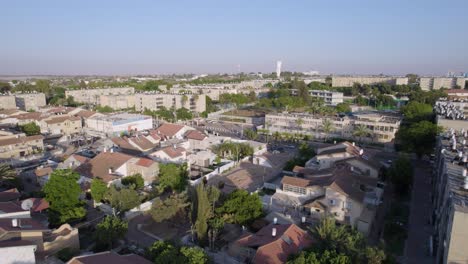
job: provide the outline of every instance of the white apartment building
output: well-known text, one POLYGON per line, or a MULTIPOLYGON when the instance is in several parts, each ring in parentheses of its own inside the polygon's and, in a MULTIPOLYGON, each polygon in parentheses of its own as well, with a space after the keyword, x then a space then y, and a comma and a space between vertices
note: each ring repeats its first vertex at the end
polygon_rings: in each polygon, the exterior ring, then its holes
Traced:
POLYGON ((73 97, 74 101, 77 102, 87 104, 92 104, 96 105, 100 103, 100 96, 105 95, 127 95, 134 94, 135 91, 133 87, 120 87, 118 88, 113 88, 91 89, 69 90, 65 91, 66 98, 73 97))
MULTIPOLYGON (((324 100, 325 104, 332 105, 336 105, 340 103, 343 103, 343 93, 339 92, 335 92, 324 90, 309 90, 310 96, 314 98, 320 98, 324 100)), ((297 89, 292 89, 290 90, 292 95, 297 95, 298 92, 297 89)))
POLYGON ((399 128, 402 117, 394 114, 378 112, 364 112, 360 113, 356 113, 351 116, 337 117, 329 117, 315 116, 311 114, 301 113, 289 113, 267 114, 265 117, 265 125, 270 133, 287 133, 308 135, 317 138, 331 138, 335 137, 340 138, 359 140, 370 142, 387 143, 393 142, 395 135, 399 128), (361 138, 357 138, 353 135, 357 126, 366 126, 369 132, 367 136, 362 136, 361 138), (325 121, 331 123, 331 131, 327 133, 323 130, 325 121))
POLYGON ((333 76, 332 79, 332 87, 351 87, 355 83, 362 84, 360 85, 366 84, 370 84, 387 83, 397 85, 407 85, 408 83, 408 78, 406 77, 388 77, 368 76, 333 76))
POLYGON ((137 114, 121 113, 122 114, 117 114, 102 116, 92 116, 86 120, 86 131, 88 134, 100 136, 105 136, 109 137, 118 136, 122 133, 128 133, 132 131, 137 131, 148 130, 153 128, 153 119, 149 116, 137 114))
POLYGON ((16 100, 14 96, 12 95, 0 95, 0 109, 16 109, 16 100))
POLYGON ((135 111, 143 111, 146 109, 152 110, 154 111, 164 107, 168 109, 172 108, 177 109, 181 108, 185 108, 191 111, 200 113, 206 110, 206 94, 187 94, 167 93, 148 92, 144 93, 135 94, 135 111))
POLYGON ((421 77, 420 80, 420 85, 421 89, 426 91, 433 90, 438 90, 442 88, 453 89, 457 87, 457 86, 464 90, 465 86, 465 81, 468 79, 461 77, 421 77))
POLYGON ((131 94, 129 95, 101 95, 99 99, 100 100, 99 105, 102 106, 106 106, 110 107, 115 110, 127 109, 135 107, 135 95, 131 94))
POLYGON ((15 94, 15 97, 16 105, 18 108, 26 111, 33 110, 35 111, 42 107, 46 106, 46 101, 45 94, 43 93, 23 93, 21 94, 15 94))

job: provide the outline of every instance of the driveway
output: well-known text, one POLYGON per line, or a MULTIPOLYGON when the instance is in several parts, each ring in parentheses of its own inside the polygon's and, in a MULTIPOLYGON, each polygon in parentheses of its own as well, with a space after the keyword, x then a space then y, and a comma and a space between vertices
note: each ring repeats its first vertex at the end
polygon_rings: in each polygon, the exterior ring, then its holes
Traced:
POLYGON ((429 256, 429 240, 433 231, 429 221, 432 213, 431 198, 432 187, 431 180, 431 167, 429 163, 425 161, 419 161, 417 160, 413 162, 415 171, 413 183, 411 205, 408 230, 408 236, 405 247, 405 263, 411 264, 413 263, 417 264, 422 263, 429 264, 434 263, 434 259, 429 256))

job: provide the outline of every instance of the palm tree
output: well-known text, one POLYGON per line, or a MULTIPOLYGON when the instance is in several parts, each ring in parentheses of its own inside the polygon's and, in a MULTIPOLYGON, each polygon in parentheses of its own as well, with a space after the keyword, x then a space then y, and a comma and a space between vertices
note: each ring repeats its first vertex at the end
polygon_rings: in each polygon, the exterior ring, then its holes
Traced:
POLYGON ((15 170, 10 167, 11 166, 5 163, 1 163, 0 166, 0 183, 4 183, 6 181, 11 180, 16 178, 16 174, 15 170))
POLYGON ((370 130, 364 125, 359 125, 354 127, 353 136, 358 137, 360 142, 362 141, 362 137, 365 137, 369 135, 370 134, 370 130))
POLYGON ((332 121, 328 119, 325 119, 322 124, 322 129, 326 136, 326 140, 328 140, 329 134, 333 132, 335 130, 334 125, 332 121))

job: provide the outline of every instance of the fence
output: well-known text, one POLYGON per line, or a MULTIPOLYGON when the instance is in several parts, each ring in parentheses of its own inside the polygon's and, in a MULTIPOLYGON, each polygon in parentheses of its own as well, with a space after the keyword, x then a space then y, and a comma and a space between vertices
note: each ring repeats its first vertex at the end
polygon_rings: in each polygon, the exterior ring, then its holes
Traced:
POLYGON ((154 199, 153 199, 141 204, 138 206, 126 212, 124 218, 128 221, 135 217, 144 213, 145 212, 150 210, 153 203, 156 198, 154 199))

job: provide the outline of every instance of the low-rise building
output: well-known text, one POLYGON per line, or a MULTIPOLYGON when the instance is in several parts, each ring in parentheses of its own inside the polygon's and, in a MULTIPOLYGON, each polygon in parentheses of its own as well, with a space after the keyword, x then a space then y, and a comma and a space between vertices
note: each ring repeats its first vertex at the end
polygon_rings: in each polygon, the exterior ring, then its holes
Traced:
POLYGON ((86 120, 86 126, 85 130, 88 134, 109 137, 117 136, 123 133, 127 134, 128 133, 152 129, 153 127, 153 119, 149 116, 138 114, 121 113, 119 114, 108 115, 102 116, 92 116, 86 120))
POLYGON ((206 95, 202 94, 184 94, 166 93, 149 92, 145 93, 137 93, 135 96, 135 111, 143 111, 146 109, 154 111, 161 109, 161 107, 165 107, 167 109, 174 109, 185 108, 191 111, 200 113, 206 111, 206 95))
POLYGON ((27 111, 31 110, 36 111, 42 107, 46 106, 46 101, 45 94, 43 93, 24 93, 22 94, 15 94, 15 96, 16 106, 20 109, 27 111))
POLYGON ((116 88, 91 89, 69 90, 65 91, 66 99, 72 97, 75 102, 87 104, 98 105, 100 102, 100 96, 107 95, 132 95, 135 91, 133 87, 120 87, 116 88))
POLYGON ((120 137, 114 137, 110 139, 116 147, 117 146, 120 150, 126 153, 138 155, 143 154, 147 154, 153 151, 157 147, 159 146, 159 142, 160 140, 156 134, 150 134, 146 136, 142 135, 138 135, 130 137, 124 136, 120 137))
POLYGON ((59 135, 73 135, 78 134, 82 132, 82 119, 76 116, 62 115, 52 116, 48 118, 41 119, 39 122, 39 125, 41 129, 41 133, 46 134, 59 135))
POLYGON ((29 136, 25 136, 22 134, 17 134, 19 135, 5 136, 0 137, 0 159, 5 159, 25 157, 26 156, 42 152, 44 150, 44 146, 43 141, 44 137, 41 135, 29 136))
POLYGON ((168 146, 159 150, 156 151, 150 154, 150 157, 159 162, 164 163, 174 163, 181 164, 187 161, 187 152, 185 148, 174 145, 175 146, 168 146))
MULTIPOLYGON (((309 93, 312 98, 315 98, 322 99, 326 105, 336 105, 340 103, 343 103, 343 93, 324 90, 309 90, 309 93)), ((298 92, 297 89, 292 89, 290 90, 292 95, 297 95, 298 92)))
POLYGON ((355 83, 363 85, 365 84, 372 85, 372 84, 385 83, 397 85, 408 85, 408 77, 392 77, 370 76, 332 76, 332 87, 352 87, 355 83))

